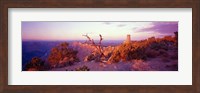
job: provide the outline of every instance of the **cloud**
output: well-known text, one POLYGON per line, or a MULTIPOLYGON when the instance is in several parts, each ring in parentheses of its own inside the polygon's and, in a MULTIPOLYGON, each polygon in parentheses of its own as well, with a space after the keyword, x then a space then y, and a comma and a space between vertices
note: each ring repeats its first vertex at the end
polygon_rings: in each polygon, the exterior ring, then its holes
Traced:
POLYGON ((136 32, 150 32, 151 31, 163 34, 169 34, 167 35, 171 34, 171 36, 174 32, 178 31, 178 22, 152 22, 152 23, 144 27, 138 28, 137 28, 136 32))

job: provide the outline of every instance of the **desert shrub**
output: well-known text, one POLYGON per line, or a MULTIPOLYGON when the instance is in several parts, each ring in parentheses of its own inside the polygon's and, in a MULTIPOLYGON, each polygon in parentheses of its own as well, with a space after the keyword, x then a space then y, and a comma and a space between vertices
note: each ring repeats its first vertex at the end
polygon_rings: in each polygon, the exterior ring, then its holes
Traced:
POLYGON ((146 42, 151 43, 156 42, 156 38, 155 37, 151 37, 147 39, 148 41, 146 42))
POLYGON ((175 42, 175 37, 169 36, 165 36, 163 39, 167 41, 174 42, 175 42))
POLYGON ((65 42, 63 43, 62 43, 59 45, 51 49, 50 56, 49 54, 48 61, 52 68, 53 67, 59 66, 60 67, 68 65, 72 65, 74 61, 75 62, 78 62, 79 60, 77 56, 78 51, 76 51, 72 49, 71 50, 68 46, 69 44, 65 42))
POLYGON ((172 50, 174 50, 174 39, 176 38, 169 36, 167 36, 163 38, 158 38, 152 37, 145 40, 138 41, 134 41, 130 43, 121 44, 121 45, 114 49, 111 56, 108 61, 109 62, 118 62, 122 60, 123 61, 127 61, 136 59, 139 60, 146 60, 147 56, 149 58, 154 58, 159 56, 168 57, 169 57, 169 55, 167 51, 172 50))
POLYGON ((60 50, 56 47, 54 48, 53 49, 52 47, 51 52, 48 58, 48 61, 52 67, 56 65, 58 62, 59 64, 59 62, 62 58, 62 54, 60 50))
POLYGON ((140 47, 134 46, 136 47, 131 47, 130 51, 128 51, 126 59, 128 60, 137 59, 137 60, 141 59, 146 60, 145 48, 144 47, 140 47))
POLYGON ((167 51, 168 49, 168 48, 167 44, 163 41, 159 42, 155 42, 150 44, 150 48, 156 50, 163 49, 167 51))
POLYGON ((93 54, 90 55, 86 57, 88 57, 87 60, 90 61, 95 60, 95 55, 93 54))
POLYGON ((74 64, 74 59, 72 58, 66 57, 56 65, 58 66, 56 67, 61 67, 70 66, 74 64))
POLYGON ((132 44, 123 44, 118 47, 120 48, 116 48, 116 51, 115 49, 110 59, 109 60, 109 61, 114 62, 119 62, 120 60, 125 61, 129 61, 135 59, 141 59, 145 60, 146 58, 145 52, 145 48, 142 46, 135 44, 136 45, 132 44))
POLYGON ((108 60, 108 62, 112 63, 112 62, 116 63, 114 62, 119 62, 121 60, 121 56, 119 50, 115 50, 113 54, 108 60))
POLYGON ((154 58, 158 56, 159 54, 159 52, 155 50, 151 49, 148 49, 148 51, 147 49, 145 53, 148 58, 154 58))
POLYGON ((165 57, 169 57, 169 55, 167 51, 163 49, 160 49, 159 51, 159 55, 165 57))
POLYGON ((85 63, 86 62, 91 61, 95 60, 93 61, 99 62, 101 57, 101 53, 100 55, 97 51, 94 51, 94 52, 84 58, 85 63))
POLYGON ((90 71, 90 69, 86 66, 84 64, 84 66, 76 68, 75 71, 90 71))
POLYGON ((103 47, 102 51, 105 57, 110 57, 112 53, 115 48, 116 47, 110 46, 103 46, 103 47))
POLYGON ((45 61, 37 57, 33 57, 31 61, 26 64, 24 68, 25 71, 40 71, 47 70, 48 69, 48 65, 45 66, 44 63, 45 61))

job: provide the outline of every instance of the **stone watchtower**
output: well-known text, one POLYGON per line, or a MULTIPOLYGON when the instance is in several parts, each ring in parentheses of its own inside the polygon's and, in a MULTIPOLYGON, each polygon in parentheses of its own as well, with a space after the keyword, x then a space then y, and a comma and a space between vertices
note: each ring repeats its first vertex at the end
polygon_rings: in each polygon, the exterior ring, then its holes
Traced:
POLYGON ((132 35, 128 34, 126 40, 125 39, 124 43, 131 43, 131 36, 132 35))

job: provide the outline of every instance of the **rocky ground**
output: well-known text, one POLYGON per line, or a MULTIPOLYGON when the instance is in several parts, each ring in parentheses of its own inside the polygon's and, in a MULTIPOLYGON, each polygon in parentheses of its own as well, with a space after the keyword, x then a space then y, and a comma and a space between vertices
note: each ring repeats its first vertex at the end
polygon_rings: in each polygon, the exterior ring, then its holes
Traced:
MULTIPOLYGON (((90 71, 178 71, 178 59, 174 59, 171 57, 174 57, 174 53, 178 51, 171 50, 167 51, 168 56, 158 55, 157 57, 153 58, 148 58, 145 60, 135 60, 127 61, 125 62, 121 61, 117 63, 111 63, 104 61, 106 62, 97 62, 93 60, 91 61, 85 61, 84 58, 88 55, 92 53, 95 49, 94 46, 88 45, 89 44, 84 44, 77 42, 74 43, 70 46, 74 48, 73 49, 77 50, 80 52, 76 55, 79 57, 80 61, 81 62, 75 62, 73 65, 60 68, 55 68, 50 70, 59 71, 75 71, 77 67, 78 68, 85 66, 89 68, 90 71)), ((108 47, 104 47, 104 54, 106 55, 113 51, 116 47, 106 46, 108 47)))
POLYGON ((178 71, 178 48, 177 43, 174 37, 167 37, 165 38, 158 39, 152 38, 147 40, 130 42, 128 43, 121 43, 117 45, 114 46, 110 45, 97 45, 80 42, 71 42, 70 44, 65 42, 62 43, 57 45, 49 51, 45 53, 45 56, 39 57, 35 57, 25 66, 24 70, 32 71, 37 70, 44 71, 48 70, 53 71, 178 71))
POLYGON ((51 70, 56 71, 64 71, 68 70, 69 71, 73 70, 74 72, 75 68, 76 68, 84 66, 87 66, 90 70, 91 71, 177 71, 178 69, 178 61, 176 60, 172 60, 168 62, 161 62, 162 59, 158 58, 153 58, 155 59, 149 59, 148 61, 136 60, 131 61, 127 62, 122 62, 109 64, 101 62, 93 62, 95 61, 87 62, 78 62, 71 66, 67 66, 62 68, 55 68, 51 70))

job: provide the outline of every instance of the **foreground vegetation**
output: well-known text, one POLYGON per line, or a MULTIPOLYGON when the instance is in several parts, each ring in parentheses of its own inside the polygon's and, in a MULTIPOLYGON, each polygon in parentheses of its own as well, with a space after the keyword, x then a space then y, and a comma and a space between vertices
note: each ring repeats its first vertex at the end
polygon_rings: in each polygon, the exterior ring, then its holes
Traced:
MULTIPOLYGON (((178 33, 176 32, 174 37, 170 36, 166 36, 163 38, 158 38, 152 37, 145 40, 137 41, 133 41, 129 43, 123 43, 117 46, 111 47, 102 47, 101 44, 102 38, 100 35, 100 44, 95 44, 93 40, 89 40, 93 42, 91 43, 86 44, 93 47, 94 47, 93 51, 87 55, 83 58, 85 60, 81 60, 77 55, 82 50, 76 50, 72 48, 69 47, 69 43, 65 42, 64 42, 53 48, 51 50, 46 59, 42 59, 38 57, 34 57, 31 61, 27 63, 23 70, 28 71, 42 71, 51 70, 57 68, 69 67, 79 62, 93 62, 101 64, 98 66, 106 67, 106 65, 119 63, 122 62, 138 62, 133 67, 138 69, 133 69, 136 70, 141 70, 142 67, 139 66, 142 64, 146 64, 143 62, 158 58, 161 59, 160 62, 166 62, 175 61, 175 64, 172 65, 176 68, 178 68, 178 61, 177 63, 178 57, 178 33), (139 61, 136 60, 141 60, 139 61)), ((92 68, 85 65, 81 65, 83 66, 78 66, 73 69, 65 69, 65 71, 90 71, 91 69, 92 68)), ((169 65, 165 65, 169 67, 171 66, 169 65)))

